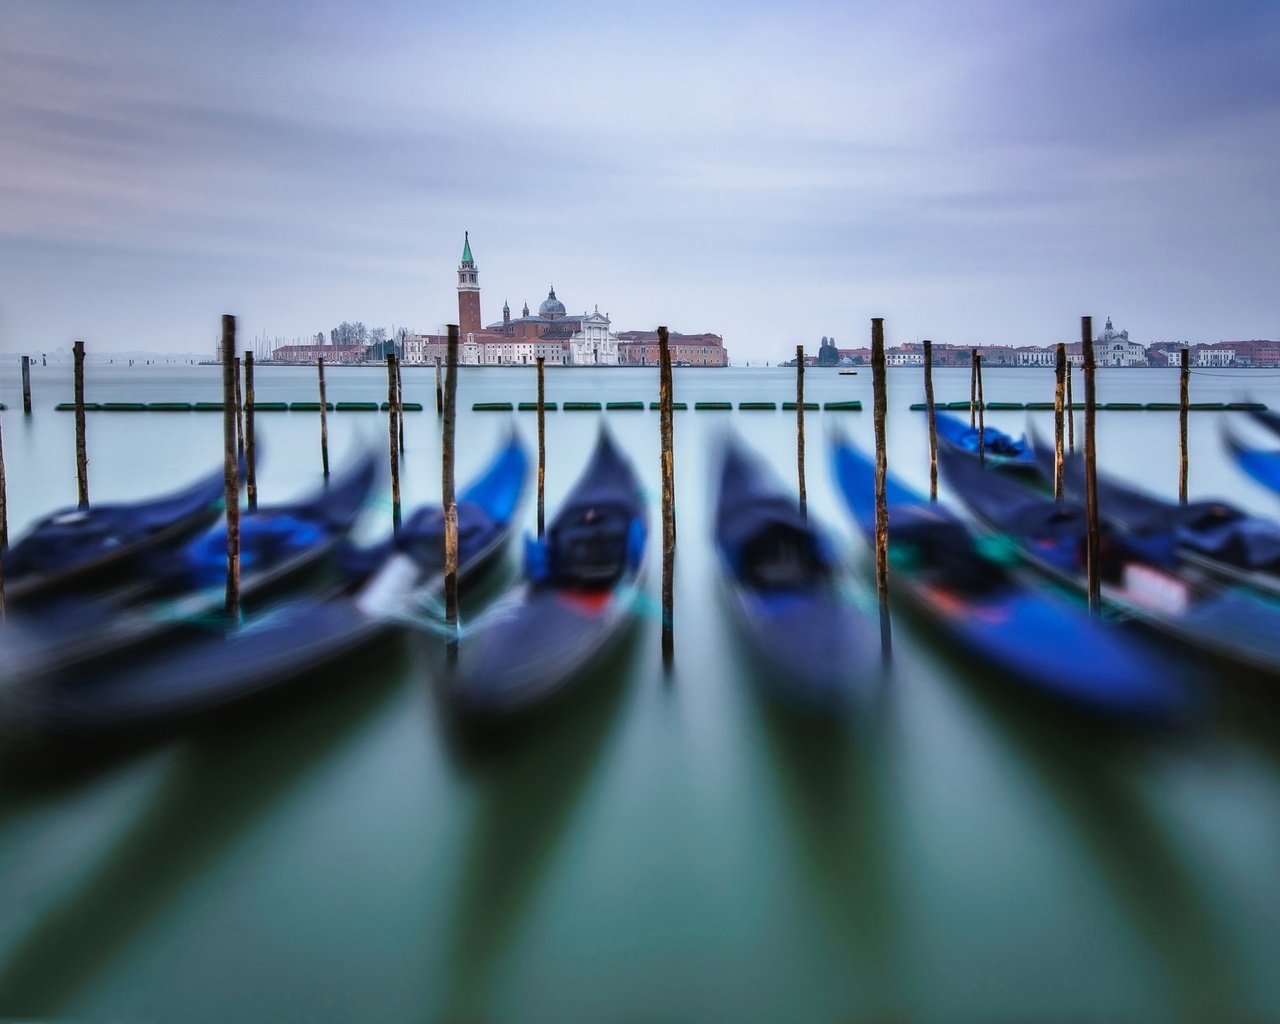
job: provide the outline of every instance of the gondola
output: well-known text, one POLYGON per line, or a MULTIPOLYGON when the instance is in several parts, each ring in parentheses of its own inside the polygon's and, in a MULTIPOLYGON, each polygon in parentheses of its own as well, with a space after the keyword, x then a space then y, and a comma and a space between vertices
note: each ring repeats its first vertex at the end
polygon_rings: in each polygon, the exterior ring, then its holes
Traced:
POLYGON ((491 722, 534 709, 562 690, 619 639, 632 619, 645 555, 647 530, 645 501, 632 465, 617 447, 607 429, 602 429, 590 462, 546 530, 545 539, 530 538, 526 544, 524 582, 479 618, 460 638, 456 660, 447 669, 441 690, 457 720, 470 723, 491 722))
MULTIPOLYGON (((1178 557, 1170 536, 1138 538, 1113 529, 1101 521, 1101 588, 1103 601, 1114 614, 1136 620, 1199 651, 1230 664, 1272 676, 1280 674, 1280 602, 1249 587, 1229 585, 1195 565, 1186 564, 1178 557)), ((1087 588, 1085 511, 1081 503, 1042 497, 1001 474, 986 472, 976 461, 946 445, 939 450, 939 464, 947 483, 979 520, 1014 543, 1025 561, 1046 575, 1084 593, 1087 588)))
MULTIPOLYGON (((46 655, 42 669, 30 634, 19 630, 0 651, 0 731, 24 745, 112 741, 184 722, 330 673, 338 660, 347 661, 382 641, 399 628, 399 617, 412 593, 437 577, 440 556, 431 546, 432 531, 429 526, 401 532, 396 542, 376 549, 384 564, 375 571, 364 561, 326 592, 293 599, 255 610, 237 624, 208 622, 203 630, 132 649, 100 650, 97 660, 51 666, 46 655)), ((460 544, 459 578, 462 583, 486 567, 507 537, 526 474, 527 456, 513 433, 485 472, 459 495, 459 506, 467 508, 468 540, 460 544)), ((430 519, 425 511, 412 518, 421 525, 430 519)))
POLYGON ((135 503, 107 503, 61 510, 43 517, 20 539, 3 551, 6 603, 10 608, 53 600, 69 593, 78 593, 114 583, 135 573, 142 559, 151 552, 162 551, 215 520, 223 506, 225 493, 224 472, 220 469, 182 489, 162 497, 135 503))
MULTIPOLYGON (((1097 474, 1097 490, 1100 515, 1135 546, 1166 559, 1174 557, 1234 584, 1249 586, 1280 597, 1280 523, 1250 514, 1226 501, 1217 499, 1192 501, 1186 504, 1170 501, 1131 486, 1107 474, 1097 474)), ((1076 500, 1083 500, 1085 487, 1083 456, 1075 454, 1063 458, 1064 491, 1076 500)), ((1053 479, 1053 449, 1036 437, 1034 443, 1043 476, 1053 479)))
MULTIPOLYGON (((894 582, 891 593, 904 593, 914 606, 949 639, 1002 677, 1017 681, 1048 700, 1111 720, 1152 723, 1182 721, 1192 714, 1197 703, 1179 671, 1137 639, 1090 617, 1079 603, 1027 586, 998 558, 980 546, 963 522, 941 504, 931 502, 890 476, 886 483, 889 529, 889 553, 894 582)), ((833 447, 834 472, 842 495, 861 531, 873 543, 875 534, 874 465, 858 448, 840 439, 833 447)), ((983 471, 976 461, 953 450, 952 457, 983 471)))
POLYGON ((872 692, 879 676, 880 646, 877 627, 862 612, 843 599, 838 589, 839 565, 833 540, 814 518, 807 516, 767 469, 736 439, 730 439, 724 447, 716 509, 715 540, 732 607, 760 677, 773 695, 789 705, 815 710, 836 709, 872 692))
MULTIPOLYGON (((1248 445, 1223 423, 1223 442, 1238 468, 1255 481, 1274 493, 1280 494, 1280 450, 1259 448, 1248 445)), ((1274 412, 1267 415, 1275 416, 1274 412)))
POLYGON ((981 431, 975 427, 971 427, 961 419, 938 411, 935 418, 939 437, 951 443, 958 449, 977 457, 982 445, 982 456, 995 465, 1013 472, 1037 473, 1036 454, 1025 436, 1015 438, 989 425, 984 425, 981 431))

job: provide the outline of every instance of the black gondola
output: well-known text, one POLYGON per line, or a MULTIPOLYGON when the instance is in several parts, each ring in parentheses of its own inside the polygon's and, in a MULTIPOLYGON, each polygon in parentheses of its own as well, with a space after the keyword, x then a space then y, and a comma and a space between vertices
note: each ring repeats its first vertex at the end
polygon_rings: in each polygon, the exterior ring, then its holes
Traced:
POLYGON ((815 709, 835 709, 871 692, 879 676, 880 650, 877 625, 842 597, 838 588, 839 562, 831 536, 788 495, 766 467, 734 438, 725 444, 716 508, 715 541, 735 613, 764 682, 777 697, 793 705, 815 709))
POLYGON ((525 583, 491 608, 460 638, 457 658, 447 671, 443 689, 452 708, 466 720, 492 720, 529 710, 561 690, 618 639, 632 619, 646 547, 646 508, 632 464, 617 447, 606 428, 602 430, 590 462, 541 538, 526 543, 525 583))

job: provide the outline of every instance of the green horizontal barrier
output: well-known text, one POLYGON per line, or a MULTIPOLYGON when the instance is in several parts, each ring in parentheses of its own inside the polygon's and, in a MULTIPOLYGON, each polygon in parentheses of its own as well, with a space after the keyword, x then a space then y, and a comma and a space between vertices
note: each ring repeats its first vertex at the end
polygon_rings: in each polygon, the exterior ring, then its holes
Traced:
POLYGON ((1024 404, 1024 409, 1028 411, 1055 410, 1055 402, 1029 402, 1024 404))
POLYGON ((1227 407, 1225 403, 1217 402, 1200 402, 1196 403, 1189 403, 1188 409, 1192 411, 1226 411, 1227 407))
POLYGON ((503 411, 508 412, 513 411, 513 405, 509 402, 477 402, 472 405, 473 411, 503 411))
POLYGON ((754 411, 777 411, 777 406, 775 402, 740 402, 738 406, 739 410, 754 411))
MULTIPOLYGON (((796 411, 797 407, 797 403, 793 401, 785 401, 782 405, 783 411, 796 411)), ((815 411, 820 408, 819 403, 806 401, 804 404, 805 411, 811 410, 815 411)))
POLYGON ((125 412, 129 412, 146 411, 147 407, 146 403, 124 402, 107 402, 100 405, 100 411, 125 412))
POLYGON ((565 411, 600 411, 602 407, 600 402, 582 401, 567 401, 562 404, 565 411))
POLYGON ((694 410, 711 411, 732 411, 733 407, 732 402, 710 401, 695 402, 694 410))
POLYGON ((844 401, 824 402, 823 407, 824 411, 862 411, 862 401, 855 400, 853 401, 844 401))
MULTIPOLYGON (((284 412, 289 411, 290 405, 285 402, 269 401, 271 402, 255 402, 253 407, 255 412, 284 412)), ((316 403, 316 411, 318 411, 319 403, 316 403)))
POLYGON ((1024 410, 1024 404, 1016 402, 993 402, 986 403, 986 409, 994 411, 1009 410, 1024 410))
MULTIPOLYGON (((289 411, 308 412, 319 412, 321 407, 319 402, 308 402, 293 402, 288 405, 289 411)), ((330 411, 334 410, 334 404, 326 401, 325 406, 326 410, 330 411)))
POLYGON ((921 402, 917 403, 913 403, 908 407, 912 411, 927 411, 927 403, 921 402))
POLYGON ((953 401, 945 403, 936 403, 936 407, 951 410, 963 410, 967 411, 970 407, 970 402, 966 401, 953 401))
MULTIPOLYGON (((55 411, 75 411, 76 407, 74 402, 59 403, 55 407, 55 411)), ((98 403, 93 403, 85 402, 83 408, 87 411, 97 411, 100 407, 98 403)))
POLYGON ((376 402, 338 402, 336 405, 336 411, 379 411, 379 404, 376 402))
MULTIPOLYGON (((407 412, 418 412, 422 411, 423 407, 421 403, 413 402, 405 402, 401 404, 401 410, 407 412)), ((390 411, 390 406, 388 402, 382 402, 380 408, 382 412, 390 411)))
POLYGON ((1264 403, 1256 402, 1231 402, 1226 404, 1226 409, 1233 411, 1264 411, 1268 408, 1264 403))
POLYGON ((1142 411, 1145 406, 1141 403, 1115 402, 1100 405, 1098 408, 1110 411, 1142 411))
POLYGON ((195 411, 223 411, 223 403, 219 402, 196 402, 193 407, 195 411))
POLYGON ((1146 404, 1146 409, 1150 411, 1180 411, 1180 404, 1172 402, 1155 402, 1146 404))
MULTIPOLYGON (((672 407, 673 411, 686 411, 688 407, 686 402, 673 402, 672 407)), ((649 403, 650 410, 660 410, 660 402, 654 401, 649 403)))
MULTIPOLYGON (((536 401, 533 402, 523 401, 518 404, 519 411, 537 411, 538 405, 536 401)), ((545 411, 557 411, 557 403, 553 401, 549 402, 544 402, 543 407, 545 411)))
POLYGON ((146 408, 151 411, 162 411, 175 412, 182 411, 186 412, 193 411, 193 407, 191 403, 183 402, 154 402, 147 404, 146 408))
POLYGON ((645 403, 641 401, 614 401, 612 402, 607 402, 605 408, 608 410, 645 410, 645 403))

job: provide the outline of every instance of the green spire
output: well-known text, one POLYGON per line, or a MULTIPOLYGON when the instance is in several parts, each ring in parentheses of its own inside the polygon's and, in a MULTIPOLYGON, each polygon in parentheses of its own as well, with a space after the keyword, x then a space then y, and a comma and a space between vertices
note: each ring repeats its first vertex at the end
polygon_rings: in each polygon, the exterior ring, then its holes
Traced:
POLYGON ((464 232, 464 248, 462 258, 462 263, 474 263, 469 244, 469 232, 464 232))

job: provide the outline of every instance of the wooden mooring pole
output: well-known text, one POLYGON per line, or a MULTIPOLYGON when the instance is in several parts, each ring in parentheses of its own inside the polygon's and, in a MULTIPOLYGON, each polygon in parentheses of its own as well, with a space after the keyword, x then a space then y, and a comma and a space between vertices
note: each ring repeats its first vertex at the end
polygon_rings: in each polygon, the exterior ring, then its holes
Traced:
POLYGON ((1075 449, 1075 436, 1073 392, 1073 365, 1069 355, 1066 360, 1065 381, 1065 403, 1068 451, 1074 455, 1075 449))
POLYGON ((435 372, 436 406, 438 416, 443 414, 443 389, 441 373, 441 360, 438 355, 435 359, 435 372))
POLYGON ((455 653, 458 616, 458 592, 457 577, 458 555, 458 515, 455 492, 455 424, 458 366, 459 325, 450 324, 447 328, 447 370, 443 398, 442 449, 442 500, 444 516, 444 588, 446 624, 451 633, 449 650, 455 653))
POLYGON ((971 385, 969 405, 970 419, 970 429, 976 429, 977 399, 977 348, 971 350, 971 385))
POLYGON ((537 388, 537 422, 538 454, 537 477, 537 535, 540 540, 545 534, 545 511, 544 496, 545 474, 545 396, 544 373, 545 358, 540 356, 536 358, 537 388))
POLYGON ((246 352, 243 363, 244 371, 244 395, 246 479, 247 507, 250 512, 256 511, 257 507, 255 422, 254 356, 252 352, 246 352))
POLYGON ((239 619, 240 553, 240 523, 236 409, 236 357, 236 321, 233 315, 223 314, 221 324, 221 353, 223 396, 224 484, 225 510, 227 533, 227 566, 225 600, 226 615, 233 621, 239 619))
POLYGON ((1062 501, 1064 497, 1064 432, 1066 357, 1065 344, 1060 342, 1056 345, 1055 360, 1054 436, 1054 478, 1053 483, 1055 500, 1062 501))
POLYGON ((319 357, 317 361, 319 393, 320 423, 320 434, 323 477, 327 480, 330 474, 328 446, 326 386, 324 372, 324 357, 319 357))
POLYGON ((1098 514, 1096 467, 1096 406, 1095 357, 1090 316, 1082 316, 1081 327, 1085 397, 1084 423, 1085 437, 1085 483, 1088 602, 1090 613, 1101 614, 1101 574, 1100 531, 1098 514))
POLYGON ((89 508, 89 492, 87 468, 86 431, 84 400, 84 363, 85 353, 83 341, 75 341, 73 347, 73 360, 76 448, 78 499, 80 509, 89 508))
POLYGON ((236 420, 236 429, 237 451, 238 455, 243 455, 245 448, 245 430, 241 380, 241 358, 237 356, 234 361, 234 400, 236 420))
POLYGON ((32 413, 32 409, 30 375, 30 357, 24 354, 21 358, 21 373, 23 404, 24 414, 29 415, 32 413))
POLYGON ((660 449, 660 460, 662 495, 662 535, 663 557, 662 602, 662 653, 664 664, 669 667, 673 663, 674 651, 673 622, 674 566, 676 535, 674 499, 673 412, 673 382, 667 326, 659 326, 660 449))
POLYGON ((1180 417, 1179 432, 1180 440, 1179 455, 1180 459, 1179 478, 1179 502, 1186 505, 1188 498, 1188 422, 1189 400, 1189 349, 1183 348, 1180 352, 1180 417))
POLYGON ((937 502, 937 441, 936 412, 932 376, 932 341, 927 339, 923 341, 924 355, 924 378, 926 409, 928 425, 928 440, 930 467, 930 500, 937 502))
POLYGON ((975 351, 973 359, 974 363, 974 372, 976 383, 976 390, 977 424, 980 462, 985 466, 985 405, 983 389, 982 364, 982 356, 975 351))
POLYGON ((402 360, 396 359, 396 398, 395 402, 398 431, 399 450, 403 454, 405 450, 404 415, 402 371, 402 360))
POLYGON ((797 461, 800 513, 807 516, 807 499, 805 475, 805 435, 804 412, 804 345, 797 345, 796 352, 797 461))
POLYGON ((394 354, 387 354, 386 359, 388 382, 389 455, 392 492, 393 532, 398 533, 401 523, 401 501, 399 463, 399 447, 397 435, 397 361, 394 354))
POLYGON ((875 442, 875 521, 876 543, 876 583, 879 607, 882 654, 887 658, 891 649, 891 628, 889 612, 888 547, 888 516, 886 494, 887 472, 887 448, 885 423, 887 402, 886 393, 886 375, 883 318, 872 318, 873 417, 875 442))

